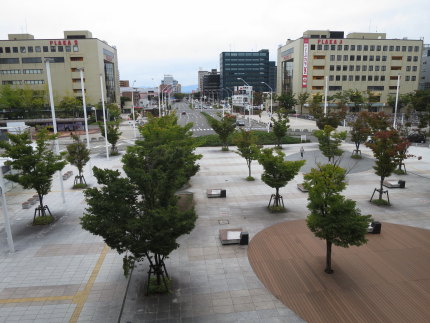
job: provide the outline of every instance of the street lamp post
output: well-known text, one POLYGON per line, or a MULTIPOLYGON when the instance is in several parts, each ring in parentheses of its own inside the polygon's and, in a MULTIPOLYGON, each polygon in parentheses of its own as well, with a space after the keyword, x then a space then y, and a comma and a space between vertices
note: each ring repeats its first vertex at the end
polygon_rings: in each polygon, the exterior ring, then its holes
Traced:
POLYGON ((88 128, 87 111, 86 106, 85 91, 83 73, 84 69, 82 68, 78 68, 78 69, 80 72, 81 85, 82 97, 83 106, 84 114, 84 118, 86 137, 87 145, 87 149, 90 149, 90 142, 88 128))
POLYGON ((136 81, 135 79, 132 84, 132 96, 131 94, 132 100, 132 108, 133 124, 133 129, 134 137, 136 140, 136 123, 135 118, 134 101, 134 89, 135 91, 134 85, 136 81))
POLYGON ((400 78, 400 74, 398 74, 397 85, 396 95, 395 106, 394 117, 393 124, 393 128, 396 129, 397 123, 397 118, 398 100, 399 96, 400 78))
MULTIPOLYGON (((48 82, 48 87, 49 95, 51 110, 51 114, 53 126, 54 134, 57 134, 57 125, 55 113, 55 109, 53 97, 52 86, 50 68, 50 62, 52 59, 45 58, 46 69, 48 82)), ((66 202, 65 197, 64 190, 64 186, 62 178, 62 172, 60 169, 59 173, 60 185, 63 204, 64 203, 66 202)), ((56 154, 60 156, 60 151, 59 147, 58 138, 55 139, 56 154)))
POLYGON ((105 142, 106 152, 107 160, 109 160, 108 142, 107 137, 107 128, 106 115, 104 99, 103 80, 103 74, 100 74, 100 79, 101 93, 101 97, 103 113, 104 124, 105 142))
POLYGON ((328 115, 327 114, 327 107, 328 103, 327 105, 328 89, 328 76, 326 76, 325 79, 325 90, 324 107, 324 116, 328 115))
POLYGON ((5 229, 10 253, 14 253, 15 252, 12 233, 11 228, 9 216, 7 207, 7 203, 5 194, 6 190, 4 182, 3 172, 2 168, 3 164, 2 162, 0 165, 0 184, 2 199, 2 205, 5 222, 5 229))

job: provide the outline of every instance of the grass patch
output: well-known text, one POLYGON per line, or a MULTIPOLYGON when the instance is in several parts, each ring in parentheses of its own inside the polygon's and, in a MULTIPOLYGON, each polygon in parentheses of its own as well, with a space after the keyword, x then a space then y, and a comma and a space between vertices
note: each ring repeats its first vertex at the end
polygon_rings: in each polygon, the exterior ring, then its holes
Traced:
POLYGON ((355 159, 362 159, 362 156, 358 154, 354 154, 350 156, 352 157, 350 158, 355 159))
MULTIPOLYGON (((277 144, 277 139, 273 133, 269 133, 262 131, 251 130, 251 133, 253 133, 256 139, 256 144, 261 145, 272 145, 277 144)), ((195 138, 197 142, 198 146, 207 147, 211 147, 222 146, 221 142, 218 135, 212 134, 213 135, 208 135, 195 138)), ((282 140, 281 144, 296 144, 301 142, 300 138, 297 137, 285 136, 282 140)), ((231 146, 235 145, 236 138, 240 135, 237 131, 228 138, 228 145, 231 146)))
POLYGON ((117 151, 113 152, 110 152, 110 156, 117 156, 121 154, 117 151))
POLYGON ((44 216, 37 216, 34 220, 33 225, 46 225, 50 224, 54 222, 54 217, 50 215, 46 215, 44 216))
POLYGON ((374 199, 376 200, 372 200, 371 203, 378 206, 390 206, 390 204, 387 200, 381 199, 374 199))
POLYGON ((407 174, 404 170, 400 169, 401 170, 397 169, 393 171, 394 174, 401 175, 405 175, 407 174))
POLYGON ((169 293, 171 288, 172 282, 173 281, 169 278, 165 277, 166 285, 167 285, 167 289, 162 279, 161 278, 161 283, 159 286, 157 283, 157 278, 155 277, 151 277, 149 282, 148 293, 149 295, 154 294, 162 294, 169 293))
POLYGON ((76 189, 84 189, 88 187, 88 185, 83 183, 81 185, 80 183, 78 184, 73 185, 73 187, 71 188, 76 189))
POLYGON ((255 179, 255 178, 251 176, 247 176, 246 179, 246 181, 254 181, 255 179))
POLYGON ((268 207, 268 208, 271 213, 281 213, 285 212, 285 208, 282 206, 272 206, 268 207))
POLYGON ((229 151, 229 148, 227 147, 222 147, 222 149, 220 150, 225 151, 229 151))

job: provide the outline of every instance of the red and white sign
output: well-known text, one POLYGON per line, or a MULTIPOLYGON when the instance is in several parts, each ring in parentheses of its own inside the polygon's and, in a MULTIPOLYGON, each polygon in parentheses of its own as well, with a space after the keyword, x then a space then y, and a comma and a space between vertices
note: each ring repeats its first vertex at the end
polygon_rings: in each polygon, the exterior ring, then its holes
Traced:
POLYGON ((78 45, 78 40, 72 40, 74 41, 68 40, 51 40, 49 41, 50 45, 68 46, 73 45, 78 45))
POLYGON ((303 53, 303 61, 302 80, 302 88, 307 88, 308 72, 308 64, 309 46, 309 40, 308 38, 304 38, 303 53))
POLYGON ((333 45, 339 44, 339 45, 343 43, 343 40, 341 39, 318 39, 318 44, 335 44, 333 45))

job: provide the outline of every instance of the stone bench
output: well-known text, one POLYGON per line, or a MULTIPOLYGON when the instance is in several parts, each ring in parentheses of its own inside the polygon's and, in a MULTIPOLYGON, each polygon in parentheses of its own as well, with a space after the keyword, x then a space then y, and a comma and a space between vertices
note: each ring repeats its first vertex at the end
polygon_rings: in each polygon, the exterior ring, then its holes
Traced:
POLYGON ((303 183, 299 183, 298 185, 297 183, 297 187, 300 191, 304 192, 308 192, 309 191, 305 188, 303 183))

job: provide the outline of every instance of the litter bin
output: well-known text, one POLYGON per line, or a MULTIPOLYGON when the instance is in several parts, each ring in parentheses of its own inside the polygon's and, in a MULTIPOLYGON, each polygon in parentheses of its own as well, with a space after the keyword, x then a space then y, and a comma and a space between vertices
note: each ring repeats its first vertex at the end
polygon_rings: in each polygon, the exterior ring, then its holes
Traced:
POLYGON ((372 225, 373 229, 371 233, 374 234, 380 234, 381 230, 381 223, 377 221, 373 221, 375 222, 372 222, 371 227, 372 225))
POLYGON ((248 232, 241 232, 240 236, 240 240, 239 244, 242 245, 248 245, 249 240, 249 236, 248 232))
POLYGON ((227 197, 226 196, 226 190, 222 189, 220 193, 220 197, 223 198, 227 197))
POLYGON ((404 180, 400 180, 398 181, 399 187, 400 188, 405 188, 405 181, 404 180))

